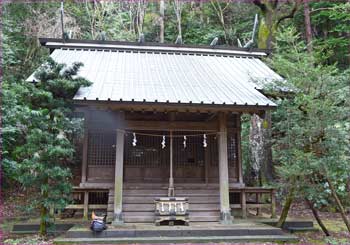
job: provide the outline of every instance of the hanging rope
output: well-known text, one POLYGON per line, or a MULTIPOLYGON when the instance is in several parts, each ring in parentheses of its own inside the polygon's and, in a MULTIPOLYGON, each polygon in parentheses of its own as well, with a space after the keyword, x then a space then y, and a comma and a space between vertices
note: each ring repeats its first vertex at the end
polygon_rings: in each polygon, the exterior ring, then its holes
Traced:
MULTIPOLYGON (((185 135, 187 137, 185 138, 192 137, 203 137, 203 133, 199 133, 197 134, 182 134, 172 135, 173 138, 177 137, 180 138, 184 138, 185 135)), ((144 136, 161 137, 165 137, 165 135, 163 134, 156 134, 144 133, 138 132, 135 134, 144 136)), ((209 135, 213 135, 215 136, 220 134, 220 132, 208 132, 204 135, 208 136, 209 135)), ((128 134, 129 133, 134 133, 133 131, 117 129, 117 131, 123 132, 128 134)))

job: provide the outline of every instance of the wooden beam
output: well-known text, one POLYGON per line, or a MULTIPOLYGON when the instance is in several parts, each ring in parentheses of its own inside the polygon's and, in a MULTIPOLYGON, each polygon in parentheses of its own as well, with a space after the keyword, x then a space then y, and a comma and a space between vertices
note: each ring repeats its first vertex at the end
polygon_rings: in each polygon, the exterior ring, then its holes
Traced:
MULTIPOLYGON (((108 205, 106 204, 90 204, 89 206, 88 204, 88 209, 107 209, 108 205)), ((66 206, 65 209, 84 209, 84 205, 82 204, 70 204, 66 206)))
MULTIPOLYGON (((121 130, 117 130, 116 149, 116 154, 115 175, 114 196, 114 219, 112 223, 114 225, 118 225, 123 224, 122 209, 123 186, 123 171, 124 149, 124 132, 121 130)), ((121 119, 124 119, 123 114, 121 114, 121 119)))
POLYGON ((217 123, 215 122, 201 122, 173 121, 139 121, 127 120, 126 123, 126 129, 135 130, 145 130, 166 131, 173 130, 184 131, 188 130, 189 131, 209 131, 216 132, 217 130, 217 123))
POLYGON ((220 195, 220 221, 224 224, 228 224, 232 223, 232 219, 229 200, 229 180, 228 171, 229 173, 228 164, 228 160, 227 137, 227 115, 223 113, 219 113, 219 138, 218 142, 219 162, 219 173, 220 195))

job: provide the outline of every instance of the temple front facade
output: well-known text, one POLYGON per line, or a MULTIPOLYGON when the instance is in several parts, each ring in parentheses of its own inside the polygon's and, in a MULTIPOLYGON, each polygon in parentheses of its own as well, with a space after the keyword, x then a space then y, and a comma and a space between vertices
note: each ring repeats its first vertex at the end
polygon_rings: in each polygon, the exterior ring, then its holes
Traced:
POLYGON ((272 217, 275 213, 273 190, 246 187, 243 179, 241 141, 241 116, 245 113, 258 115, 263 118, 276 105, 261 93, 261 85, 270 81, 283 79, 260 60, 267 54, 258 50, 249 51, 244 49, 160 45, 134 43, 68 40, 64 42, 59 39, 40 39, 41 44, 50 49, 50 55, 56 62, 70 65, 74 62, 84 63, 79 75, 92 82, 91 87, 79 89, 74 98, 77 113, 84 118, 84 136, 80 143, 81 164, 74 170, 74 186, 76 203, 71 204, 69 208, 82 209, 86 218, 90 210, 105 210, 109 221, 116 225, 127 223, 154 223, 157 215, 155 201, 162 197, 175 203, 173 208, 175 213, 184 209, 181 199, 186 201, 186 214, 190 224, 196 222, 213 222, 226 224, 234 222, 236 209, 240 211, 239 216, 246 217, 248 195, 255 195, 257 203, 254 207, 259 209, 261 195, 265 193, 270 195, 272 217))

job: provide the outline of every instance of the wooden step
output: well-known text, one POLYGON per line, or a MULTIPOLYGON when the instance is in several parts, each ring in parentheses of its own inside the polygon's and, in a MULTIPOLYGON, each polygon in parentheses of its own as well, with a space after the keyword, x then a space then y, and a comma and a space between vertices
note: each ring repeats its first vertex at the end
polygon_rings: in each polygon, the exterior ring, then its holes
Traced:
MULTIPOLYGON (((189 195, 201 195, 214 194, 219 195, 219 190, 196 189, 181 189, 179 190, 175 189, 175 194, 176 196, 189 195)), ((135 190, 123 190, 123 195, 141 194, 144 195, 148 194, 159 195, 166 195, 168 194, 168 190, 167 189, 163 190, 159 189, 145 189, 137 190, 133 189, 135 190)))
MULTIPOLYGON (((145 211, 154 211, 155 209, 155 204, 124 204, 123 207, 123 211, 130 211, 132 212, 140 210, 145 211)), ((220 210, 220 206, 217 204, 208 204, 204 203, 206 204, 190 204, 189 209, 191 211, 218 211, 220 210)), ((113 210, 113 204, 109 204, 108 206, 108 210, 113 210)))
POLYGON ((124 216, 123 219, 125 223, 154 223, 155 221, 155 217, 153 216, 124 216))
MULTIPOLYGON (((134 204, 153 204, 155 200, 158 196, 123 196, 123 204, 129 204, 127 203, 134 204)), ((188 198, 190 204, 198 204, 202 203, 215 204, 219 204, 220 200, 219 196, 193 196, 188 198)), ((113 204, 114 202, 114 198, 109 198, 109 204, 113 204)))
MULTIPOLYGON (((125 223, 154 223, 155 221, 155 216, 124 216, 123 218, 125 223)), ((190 222, 219 222, 219 216, 193 216, 195 217, 190 217, 190 222)))

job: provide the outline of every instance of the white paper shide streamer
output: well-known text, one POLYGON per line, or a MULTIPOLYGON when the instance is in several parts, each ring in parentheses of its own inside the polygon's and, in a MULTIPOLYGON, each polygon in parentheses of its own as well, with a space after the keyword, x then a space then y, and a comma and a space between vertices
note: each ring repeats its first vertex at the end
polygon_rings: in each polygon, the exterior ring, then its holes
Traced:
POLYGON ((135 147, 137 143, 136 134, 137 133, 133 133, 133 140, 132 145, 135 147))
POLYGON ((163 134, 162 143, 161 141, 162 148, 163 150, 166 146, 165 137, 163 134))
POLYGON ((207 137, 205 133, 203 136, 203 147, 206 148, 207 146, 207 137))
POLYGON ((187 146, 187 142, 186 144, 187 138, 185 135, 184 138, 183 145, 185 149, 187 146))

